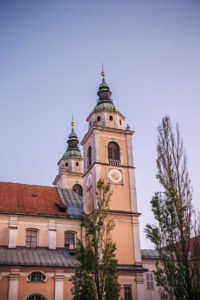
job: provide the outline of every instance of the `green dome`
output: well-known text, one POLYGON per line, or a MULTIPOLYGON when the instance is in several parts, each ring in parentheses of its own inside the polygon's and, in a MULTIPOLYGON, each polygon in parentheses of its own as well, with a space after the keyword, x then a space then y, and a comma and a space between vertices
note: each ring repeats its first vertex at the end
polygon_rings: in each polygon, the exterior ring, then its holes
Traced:
POLYGON ((78 143, 79 145, 78 137, 74 130, 74 123, 72 120, 72 126, 71 133, 69 135, 69 139, 67 140, 68 146, 67 150, 66 151, 63 155, 61 159, 62 160, 70 158, 82 158, 82 155, 79 149, 78 143))
POLYGON ((82 155, 80 151, 78 150, 69 150, 65 152, 61 159, 64 160, 62 159, 73 158, 82 158, 82 155))
POLYGON ((111 111, 118 112, 118 110, 112 102, 101 102, 103 103, 98 103, 93 110, 93 113, 103 111, 111 111))

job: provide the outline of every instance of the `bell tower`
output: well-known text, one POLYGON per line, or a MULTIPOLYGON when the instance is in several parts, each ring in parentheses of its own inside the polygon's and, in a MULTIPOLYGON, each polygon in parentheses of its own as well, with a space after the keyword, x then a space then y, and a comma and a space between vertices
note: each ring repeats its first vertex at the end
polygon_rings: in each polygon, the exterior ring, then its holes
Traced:
POLYGON ((85 212, 90 213, 97 208, 96 185, 97 181, 102 178, 110 185, 113 192, 111 199, 109 217, 115 220, 115 228, 112 234, 117 246, 117 257, 119 264, 132 265, 141 265, 140 239, 139 234, 139 227, 137 205, 134 168, 132 148, 132 137, 134 133, 129 126, 124 126, 125 117, 121 114, 115 106, 111 97, 112 93, 105 79, 105 72, 102 71, 102 80, 97 93, 99 99, 93 110, 89 115, 87 119, 88 125, 88 131, 85 135, 81 143, 83 146, 84 163, 83 186, 83 202, 85 212))
POLYGON ((81 195, 83 194, 83 187, 82 189, 83 181, 83 177, 82 179, 83 171, 83 158, 78 145, 79 143, 77 135, 74 129, 75 124, 72 120, 71 126, 72 126, 71 132, 69 135, 67 142, 68 146, 66 151, 58 162, 59 172, 54 181, 53 184, 57 187, 72 189, 73 190, 81 195))

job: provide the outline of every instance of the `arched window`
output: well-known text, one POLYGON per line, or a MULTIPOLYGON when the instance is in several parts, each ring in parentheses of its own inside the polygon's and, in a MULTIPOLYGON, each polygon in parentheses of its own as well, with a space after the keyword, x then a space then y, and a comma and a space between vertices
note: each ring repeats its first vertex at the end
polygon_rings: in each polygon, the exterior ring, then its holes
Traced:
POLYGON ((118 161, 119 163, 120 159, 120 149, 118 144, 114 142, 110 142, 108 145, 108 157, 110 164, 113 161, 118 161))
POLYGON ((42 272, 36 271, 37 272, 32 272, 28 275, 27 279, 28 277, 28 281, 33 282, 44 282, 46 278, 46 277, 42 272))
POLYGON ((92 163, 92 149, 90 145, 87 152, 87 168, 89 169, 92 163))
POLYGON ((75 237, 76 239, 75 233, 70 231, 66 231, 65 233, 64 240, 64 245, 67 250, 74 250, 76 245, 75 244, 75 237))
POLYGON ((83 190, 81 185, 79 184, 75 184, 73 187, 73 191, 77 193, 81 196, 83 195, 83 190))
POLYGON ((26 247, 37 247, 38 245, 38 231, 35 229, 27 229, 26 232, 26 247))
POLYGON ((32 295, 25 299, 28 300, 48 300, 43 296, 38 294, 34 294, 32 295))

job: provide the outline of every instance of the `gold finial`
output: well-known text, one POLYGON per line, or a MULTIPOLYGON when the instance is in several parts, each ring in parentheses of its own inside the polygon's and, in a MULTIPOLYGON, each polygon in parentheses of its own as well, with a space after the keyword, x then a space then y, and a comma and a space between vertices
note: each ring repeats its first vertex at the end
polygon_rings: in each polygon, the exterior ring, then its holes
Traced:
POLYGON ((74 127, 75 125, 74 121, 73 120, 73 114, 72 116, 72 121, 71 126, 74 127))
POLYGON ((105 77, 105 73, 103 67, 103 63, 102 65, 102 69, 101 76, 104 77, 105 77))

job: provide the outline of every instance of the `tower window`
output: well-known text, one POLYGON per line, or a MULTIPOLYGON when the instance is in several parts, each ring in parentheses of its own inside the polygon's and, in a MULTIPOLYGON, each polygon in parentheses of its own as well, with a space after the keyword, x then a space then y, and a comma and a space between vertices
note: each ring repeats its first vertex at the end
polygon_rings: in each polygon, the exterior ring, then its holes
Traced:
POLYGON ((65 167, 68 167, 68 162, 66 162, 65 165, 65 167))
POLYGON ((90 145, 87 152, 87 168, 89 169, 92 163, 92 149, 90 145))
POLYGON ((26 247, 37 247, 38 233, 38 231, 34 229, 27 229, 26 232, 26 247))
POLYGON ((32 272, 32 273, 28 275, 28 281, 33 282, 44 282, 46 278, 46 277, 42 272, 36 271, 38 272, 32 272))
POLYGON ((76 162, 76 166, 79 166, 79 162, 76 162))
POLYGON ((101 117, 99 115, 97 118, 98 123, 101 119, 101 117))
POLYGON ((109 161, 114 161, 112 160, 119 161, 120 159, 120 149, 118 144, 114 142, 110 142, 108 145, 108 157, 109 161))
POLYGON ((121 126, 122 124, 122 122, 120 118, 119 122, 121 126))
POLYGON ((131 286, 125 286, 124 289, 124 297, 125 295, 124 299, 127 300, 132 300, 131 286))
POLYGON ((67 250, 74 250, 75 248, 75 234, 76 233, 67 231, 65 232, 64 241, 64 245, 67 250))
POLYGON ((83 195, 83 190, 81 185, 79 184, 75 184, 73 187, 73 191, 77 193, 81 196, 83 195))
POLYGON ((110 122, 111 121, 113 121, 113 116, 111 114, 109 117, 110 122))

